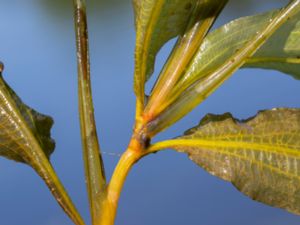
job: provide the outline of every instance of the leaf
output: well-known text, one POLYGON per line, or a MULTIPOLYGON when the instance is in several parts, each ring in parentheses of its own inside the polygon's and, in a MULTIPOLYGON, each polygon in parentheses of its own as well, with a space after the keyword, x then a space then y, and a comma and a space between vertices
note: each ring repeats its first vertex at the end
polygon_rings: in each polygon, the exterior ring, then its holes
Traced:
POLYGON ((232 183, 239 190, 253 199, 270 205, 285 209, 296 214, 300 214, 300 109, 296 109, 278 108, 259 112, 255 117, 241 121, 232 117, 229 113, 222 115, 215 115, 209 114, 202 120, 198 126, 189 130, 181 137, 172 141, 169 141, 168 146, 173 148, 180 152, 187 153, 192 160, 210 173, 232 183))
MULTIPOLYGON (((16 107, 27 125, 34 136, 38 141, 44 151, 44 152, 48 159, 53 152, 55 147, 55 142, 50 136, 50 131, 53 124, 52 118, 44 115, 37 112, 33 109, 25 105, 10 87, 6 83, 1 76, 1 82, 0 93, 10 95, 16 107)), ((20 137, 24 137, 24 134, 20 132, 16 122, 12 115, 11 109, 9 104, 4 104, 4 99, 1 99, 2 103, 0 106, 0 113, 1 115, 0 120, 1 128, 0 133, 0 137, 1 143, 5 143, 0 146, 0 155, 13 160, 20 162, 25 162, 28 157, 27 154, 31 151, 27 149, 30 144, 25 137, 21 142, 20 137), (7 123, 7 121, 11 121, 11 123, 7 123)))
POLYGON ((300 79, 300 12, 298 14, 290 18, 288 22, 284 25, 257 51, 255 55, 248 60, 244 67, 255 68, 274 69, 293 76, 296 79, 300 79))
POLYGON ((1 62, 0 65, 0 142, 0 156, 30 165, 44 181, 59 204, 66 213, 73 221, 77 225, 83 225, 84 223, 81 217, 61 183, 48 159, 56 146, 53 140, 50 136, 50 130, 54 121, 50 117, 42 115, 24 104, 9 86, 8 86, 3 79, 2 74, 3 67, 1 62))
POLYGON ((135 81, 134 87, 137 97, 143 101, 144 95, 144 85, 145 83, 153 72, 154 63, 156 54, 163 45, 165 43, 172 38, 177 36, 183 33, 188 22, 192 11, 197 2, 203 1, 205 0, 175 0, 171 1, 165 0, 133 0, 135 16, 136 32, 135 68, 135 81))
MULTIPOLYGON (((240 49, 248 42, 263 28, 271 21, 278 12, 278 10, 274 10, 269 12, 253 16, 244 17, 233 21, 225 25, 210 33, 206 38, 191 63, 186 72, 177 86, 180 88, 186 87, 205 76, 218 67, 240 49)), ((244 67, 259 67, 269 69, 275 69, 292 75, 299 80, 300 76, 300 62, 299 58, 300 54, 300 14, 299 12, 293 16, 273 34, 271 38, 251 57, 247 61, 244 67)))
POLYGON ((219 1, 207 1, 196 5, 183 35, 178 38, 176 43, 173 48, 173 49, 159 75, 159 77, 155 84, 147 101, 147 104, 142 117, 150 119, 160 113, 164 109, 159 107, 163 106, 167 99, 169 94, 173 91, 174 87, 180 78, 201 44, 212 26, 229 0, 221 0, 219 1))
POLYGON ((184 116, 202 102, 228 79, 234 72, 240 68, 256 53, 259 48, 263 46, 276 31, 287 23, 295 16, 300 14, 300 1, 296 0, 290 2, 287 6, 278 11, 274 11, 269 13, 258 16, 248 24, 244 24, 236 30, 239 34, 240 40, 236 37, 234 32, 231 30, 229 25, 221 28, 224 36, 207 36, 188 68, 182 79, 168 96, 166 102, 160 108, 164 110, 161 114, 148 123, 147 129, 150 135, 154 135, 173 124, 184 116), (244 27, 248 28, 240 33, 239 32, 244 27), (248 41, 244 42, 245 38, 248 41), (239 40, 243 42, 240 44, 239 40), (247 33, 249 29, 249 35, 247 33))

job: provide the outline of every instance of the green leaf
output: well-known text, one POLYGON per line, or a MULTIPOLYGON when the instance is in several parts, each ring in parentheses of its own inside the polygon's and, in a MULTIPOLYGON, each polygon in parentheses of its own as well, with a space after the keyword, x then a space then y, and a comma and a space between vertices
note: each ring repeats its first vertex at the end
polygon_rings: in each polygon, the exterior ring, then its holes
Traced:
POLYGON ((282 72, 288 74, 292 75, 295 79, 300 79, 300 12, 298 14, 290 18, 279 30, 275 32, 273 36, 257 51, 255 55, 250 58, 244 66, 245 67, 260 68, 277 70, 282 72))
POLYGON ((203 40, 227 3, 229 0, 221 0, 217 1, 205 1, 195 7, 188 24, 183 35, 179 37, 173 49, 159 75, 159 77, 154 86, 148 99, 144 112, 143 117, 150 119, 158 115, 161 111, 160 107, 164 105, 169 94, 173 91, 174 87, 184 72, 197 51, 203 40))
MULTIPOLYGON (((171 93, 168 95, 167 100, 160 108, 164 110, 161 114, 148 123, 148 128, 149 134, 154 135, 179 120, 203 101, 230 77, 233 73, 244 65, 269 39, 279 29, 291 20, 291 18, 298 17, 300 13, 300 1, 296 0, 290 2, 287 6, 278 11, 274 11, 266 14, 263 14, 253 17, 256 18, 249 23, 243 23, 243 25, 233 30, 229 27, 238 25, 236 21, 229 24, 214 32, 206 38, 187 69, 186 72, 171 93), (248 28, 243 30, 244 26, 248 28), (236 31, 239 35, 235 35, 236 31)), ((244 20, 249 21, 245 17, 244 20)))
POLYGON ((49 161, 49 158, 54 149, 55 145, 50 136, 50 131, 53 121, 50 117, 42 115, 24 104, 9 86, 4 82, 2 75, 3 64, 0 62, 0 142, 0 155, 7 158, 30 165, 44 181, 62 208, 73 221, 77 225, 83 225, 84 223, 81 217, 58 178, 52 166, 49 161))
MULTIPOLYGON (((1 87, 0 88, 1 95, 9 95, 13 101, 14 105, 17 109, 22 117, 23 120, 39 143, 48 159, 55 149, 55 142, 50 136, 50 131, 53 124, 52 118, 44 115, 37 112, 33 109, 22 103, 21 99, 14 92, 1 77, 0 80, 1 87)), ((0 118, 1 130, 0 137, 1 143, 3 143, 0 147, 0 155, 13 160, 20 162, 26 162, 27 158, 28 158, 27 154, 31 154, 29 149, 27 149, 30 144, 27 139, 21 140, 20 137, 25 137, 23 133, 20 132, 18 125, 15 118, 13 118, 10 106, 12 105, 3 103, 4 99, 1 99, 0 112, 1 116, 0 118), (6 122, 11 120, 11 123, 6 122)))
POLYGON ((136 35, 135 65, 135 81, 134 88, 137 96, 143 103, 144 93, 144 84, 153 72, 154 63, 156 54, 163 45, 165 43, 172 38, 177 36, 183 33, 188 23, 190 15, 198 1, 205 1, 203 0, 175 0, 171 1, 165 0, 133 0, 135 13, 136 35))
POLYGON ((167 143, 168 147, 176 149, 177 151, 187 153, 192 160, 210 173, 223 179, 232 182, 239 190, 253 199, 270 205, 285 209, 296 214, 300 214, 300 113, 300 109, 293 109, 280 108, 272 110, 261 111, 254 117, 243 121, 233 118, 231 114, 217 115, 209 114, 202 120, 198 126, 189 130, 181 137, 167 143))
MULTIPOLYGON (((233 21, 223 26, 212 32, 207 36, 183 77, 178 85, 179 88, 186 87, 205 76, 219 66, 247 43, 263 28, 271 21, 278 12, 278 10, 273 11, 253 16, 244 17, 233 21)), ((245 67, 259 67, 269 69, 275 69, 290 74, 299 79, 300 77, 300 21, 300 13, 297 13, 290 18, 285 24, 281 26, 263 46, 251 57, 246 62, 245 67)))

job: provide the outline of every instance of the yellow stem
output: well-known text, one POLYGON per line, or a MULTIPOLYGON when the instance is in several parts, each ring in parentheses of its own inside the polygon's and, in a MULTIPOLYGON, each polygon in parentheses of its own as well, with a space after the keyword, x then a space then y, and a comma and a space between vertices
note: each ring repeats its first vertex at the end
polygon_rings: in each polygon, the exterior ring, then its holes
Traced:
POLYGON ((247 64, 263 63, 270 62, 286 63, 295 64, 300 64, 300 58, 294 57, 286 57, 288 58, 280 57, 252 57, 247 60, 247 64))
MULTIPOLYGON (((140 160, 143 156, 180 144, 187 144, 188 140, 170 140, 154 144, 153 146, 147 147, 147 139, 151 133, 146 125, 148 121, 140 117, 142 110, 138 107, 141 107, 140 101, 138 101, 137 118, 138 116, 137 125, 134 134, 128 148, 124 153, 120 159, 105 193, 105 197, 102 203, 100 222, 96 225, 113 225, 115 220, 119 198, 126 179, 129 172, 135 163, 140 160)), ((222 74, 228 73, 242 65, 243 61, 248 55, 252 55, 264 42, 287 18, 286 17, 298 11, 295 8, 299 5, 300 0, 294 1, 276 17, 276 20, 268 25, 264 31, 257 35, 253 41, 248 47, 248 45, 231 59, 230 62, 226 62, 218 71, 222 74)), ((206 144, 215 145, 215 143, 208 142, 204 140, 199 141, 206 144)), ((217 80, 217 84, 222 83, 217 80)), ((153 137, 157 132, 152 135, 153 137)))
POLYGON ((135 163, 145 155, 145 151, 144 151, 142 146, 137 140, 133 138, 130 143, 128 148, 123 154, 120 159, 115 169, 110 182, 107 188, 106 197, 102 204, 102 208, 100 222, 100 223, 96 225, 113 225, 114 223, 117 211, 118 203, 120 196, 122 190, 126 179, 129 172, 135 163))
MULTIPOLYGON (((147 149, 147 154, 153 153, 170 148, 189 147, 198 147, 198 148, 202 147, 209 150, 214 151, 214 149, 222 149, 225 145, 227 149, 228 148, 237 148, 241 146, 245 149, 250 149, 254 151, 261 151, 269 153, 286 153, 294 155, 294 157, 299 157, 300 155, 299 151, 288 147, 279 146, 271 146, 267 144, 261 143, 254 143, 243 141, 228 141, 213 139, 175 139, 173 140, 168 140, 156 143, 151 146, 147 149)), ((222 150, 217 150, 220 151, 222 150)))

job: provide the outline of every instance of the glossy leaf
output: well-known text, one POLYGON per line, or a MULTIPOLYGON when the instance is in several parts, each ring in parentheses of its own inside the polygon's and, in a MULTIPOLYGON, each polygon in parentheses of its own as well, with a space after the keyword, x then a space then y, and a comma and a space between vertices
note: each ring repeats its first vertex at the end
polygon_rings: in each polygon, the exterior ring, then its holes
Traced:
MULTIPOLYGON (((55 146, 55 142, 50 136, 50 131, 53 124, 52 118, 44 115, 37 112, 33 109, 25 105, 15 93, 5 82, 1 76, 1 83, 0 92, 10 95, 26 124, 40 145, 48 159, 54 150, 55 146)), ((10 105, 4 104, 4 101, 0 106, 0 122, 1 126, 0 135, 1 144, 0 151, 0 155, 13 160, 20 162, 25 162, 28 157, 27 155, 30 151, 26 146, 30 145, 27 140, 22 140, 19 138, 25 135, 17 128, 17 123, 13 122, 15 120, 12 116, 10 105), (11 120, 11 123, 6 122, 11 120)))
MULTIPOLYGON (((253 16, 244 17, 233 21, 210 33, 204 41, 197 54, 191 62, 190 66, 178 85, 180 88, 189 86, 189 85, 205 76, 219 66, 247 43, 264 27, 271 21, 278 12, 277 9, 273 11, 253 16)), ((245 67, 258 67, 270 69, 275 69, 292 75, 299 79, 300 77, 300 21, 300 13, 293 16, 279 29, 271 37, 255 54, 246 61, 245 67)))
POLYGON ((188 22, 191 13, 196 3, 204 0, 176 0, 172 1, 162 0, 133 0, 135 13, 136 35, 135 65, 135 81, 134 88, 137 96, 142 102, 144 97, 144 85, 147 79, 149 78, 153 71, 155 56, 164 43, 176 36, 183 33, 188 22))
POLYGON ((144 118, 150 119, 160 113, 160 106, 162 106, 169 94, 173 91, 174 87, 180 78, 201 44, 203 40, 227 3, 229 0, 221 0, 217 1, 205 1, 196 5, 192 13, 187 26, 183 35, 179 37, 168 59, 159 75, 159 79, 157 80, 149 98, 143 114, 144 118))
MULTIPOLYGON (((167 101, 160 108, 165 109, 159 116, 148 123, 148 131, 152 136, 179 120, 204 100, 229 78, 232 74, 246 63, 248 59, 252 57, 263 44, 280 28, 290 21, 290 19, 299 14, 300 8, 300 1, 296 0, 291 2, 285 7, 278 11, 256 16, 257 22, 253 24, 255 32, 251 30, 251 25, 249 24, 248 28, 251 34, 249 38, 245 29, 240 35, 248 36, 248 39, 240 45, 239 44, 239 39, 233 39, 237 46, 230 46, 232 32, 227 33, 224 38, 224 42, 220 44, 216 38, 212 39, 208 37, 201 46, 199 51, 195 56, 182 79, 170 94, 167 101), (217 47, 214 45, 220 45, 217 47)), ((225 32, 229 28, 226 26, 220 29, 225 32)), ((221 40, 224 36, 218 36, 221 40)))
POLYGON ((300 109, 288 109, 280 108, 259 112, 255 117, 241 121, 234 118, 229 113, 222 115, 215 115, 209 114, 202 120, 198 126, 187 131, 184 135, 176 140, 170 141, 166 144, 180 152, 187 153, 192 160, 210 173, 223 179, 232 182, 239 190, 253 199, 267 204, 285 209, 296 214, 300 214, 300 109))
POLYGON ((290 18, 288 22, 281 27, 261 48, 257 51, 255 55, 248 60, 244 67, 250 67, 257 68, 272 69, 280 71, 284 73, 292 75, 295 79, 300 79, 300 12, 298 14, 290 18))
POLYGON ((3 80, 0 67, 0 138, 1 142, 0 149, 0 155, 10 159, 30 165, 42 178, 62 208, 73 221, 76 225, 83 225, 84 223, 57 176, 49 161, 50 154, 53 152, 55 145, 50 136, 50 131, 53 121, 50 117, 42 115, 29 107, 23 104, 19 97, 14 92, 3 80))

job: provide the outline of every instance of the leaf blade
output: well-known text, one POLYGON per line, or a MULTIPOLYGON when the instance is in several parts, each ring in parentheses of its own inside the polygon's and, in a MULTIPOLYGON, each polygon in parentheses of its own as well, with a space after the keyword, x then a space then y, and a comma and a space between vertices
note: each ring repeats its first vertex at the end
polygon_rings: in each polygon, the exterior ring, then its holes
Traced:
POLYGON ((159 0, 133 0, 135 16, 136 34, 135 66, 134 79, 134 88, 140 107, 144 107, 144 87, 145 83, 149 78, 153 71, 155 56, 164 43, 183 32, 184 29, 188 22, 190 13, 197 1, 203 1, 201 0, 177 0, 173 1, 159 0))
POLYGON ((0 156, 30 165, 44 181, 60 206, 73 221, 76 225, 85 225, 81 217, 56 174, 49 160, 50 155, 54 149, 54 143, 50 136, 50 129, 53 123, 51 118, 38 113, 22 103, 20 99, 5 82, 2 77, 2 71, 0 71, 0 138, 1 142, 0 149, 0 156))
POLYGON ((288 74, 292 76, 296 79, 300 79, 300 16, 300 12, 298 14, 290 18, 288 22, 274 33, 274 35, 258 50, 254 56, 250 58, 244 66, 246 68, 259 68, 277 70, 284 73, 288 74))
POLYGON ((259 112, 256 116, 247 120, 241 121, 234 118, 230 114, 218 115, 210 115, 205 117, 198 126, 186 132, 185 135, 176 140, 170 141, 167 145, 178 151, 189 154, 190 159, 212 174, 230 182, 242 192, 253 199, 269 205, 285 209, 296 214, 300 214, 300 109, 278 109, 268 110, 259 112))
MULTIPOLYGON (((0 119, 1 127, 1 135, 2 143, 5 143, 0 150, 0 155, 19 162, 25 162, 24 158, 28 158, 27 154, 30 154, 30 149, 27 149, 27 151, 22 150, 23 146, 19 146, 18 141, 19 137, 25 135, 20 127, 21 123, 26 125, 32 134, 37 140, 40 145, 45 147, 43 151, 48 160, 55 147, 55 142, 50 136, 50 130, 52 126, 53 122, 52 118, 39 113, 22 103, 20 99, 14 92, 5 82, 1 75, 0 80, 0 88, 1 100, 0 107, 1 115, 0 119), (17 154, 12 151, 10 146, 14 146, 18 148, 17 154), (8 146, 6 150, 3 147, 8 146)), ((29 145, 28 141, 24 140, 27 146, 29 145)))
MULTIPOLYGON (((252 16, 242 17, 227 24, 210 33, 205 40, 197 55, 178 85, 186 87, 197 80, 204 76, 210 71, 217 67, 227 58, 249 41, 261 29, 269 23, 278 12, 278 10, 274 10, 272 11, 252 16)), ((269 39, 254 55, 249 58, 243 67, 274 69, 292 75, 299 80, 300 76, 300 64, 299 60, 300 50, 300 12, 294 15, 272 35, 269 39), (278 63, 284 63, 286 66, 278 65, 278 63)))
POLYGON ((211 65, 215 65, 216 67, 206 73, 199 73, 200 75, 199 79, 194 82, 192 77, 186 76, 188 77, 182 76, 189 85, 182 84, 178 84, 178 88, 174 88, 174 91, 168 96, 168 100, 165 104, 165 110, 158 116, 148 123, 148 130, 150 135, 154 135, 176 122, 192 110, 203 101, 230 77, 232 74, 246 63, 248 58, 254 55, 259 48, 284 24, 293 16, 300 14, 300 1, 296 0, 290 3, 279 11, 275 11, 268 14, 268 24, 263 24, 262 29, 254 31, 249 42, 243 43, 242 48, 232 49, 228 49, 225 46, 227 53, 225 57, 221 54, 211 52, 211 46, 203 43, 199 49, 203 48, 195 57, 192 61, 190 68, 187 69, 187 74, 199 71, 203 67, 197 68, 197 64, 205 64, 205 69, 211 65), (206 54, 212 55, 206 61, 200 58, 206 54), (217 60, 214 59, 216 56, 223 58, 221 61, 219 57, 217 60))
POLYGON ((195 6, 183 35, 180 35, 168 59, 159 75, 159 77, 154 86, 148 99, 146 107, 144 111, 144 117, 150 119, 154 117, 164 110, 163 106, 168 96, 186 69, 189 63, 197 51, 203 40, 211 28, 228 1, 229 0, 223 0, 219 1, 205 1, 199 2, 195 6))
MULTIPOLYGON (((2 92, 7 91, 7 94, 11 96, 16 105, 25 121, 30 129, 32 133, 37 140, 44 152, 47 158, 49 159, 55 148, 55 141, 51 137, 50 132, 54 122, 52 118, 48 116, 42 114, 36 111, 23 103, 21 99, 17 95, 1 77, 1 84, 4 85, 0 88, 2 92)), ((0 151, 0 155, 1 155, 18 162, 24 162, 20 156, 16 154, 12 155, 10 150, 6 151, 2 148, 0 151)), ((0 121, 9 120, 9 115, 4 116, 4 111, 8 111, 3 109, 2 114, 0 121)), ((11 135, 7 134, 7 139, 9 139, 11 135)), ((12 138, 10 142, 15 142, 12 138)), ((7 130, 4 126, 1 128, 7 130)), ((0 122, 1 125, 4 122, 0 122)), ((20 151, 20 152, 22 155, 22 151, 20 151)))

